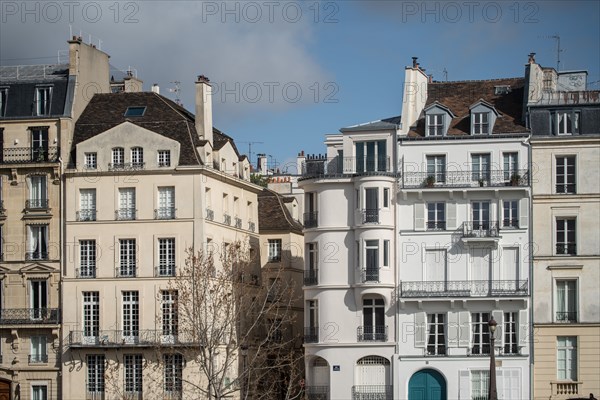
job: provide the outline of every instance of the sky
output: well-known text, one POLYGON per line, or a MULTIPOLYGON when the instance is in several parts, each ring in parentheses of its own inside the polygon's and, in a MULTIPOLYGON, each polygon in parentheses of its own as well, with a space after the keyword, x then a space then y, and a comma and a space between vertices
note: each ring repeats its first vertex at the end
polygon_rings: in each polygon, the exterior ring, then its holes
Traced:
POLYGON ((251 145, 253 164, 257 153, 267 154, 269 163, 283 172, 292 165, 298 152, 325 153, 324 135, 338 132, 343 127, 400 115, 405 67, 411 64, 414 55, 434 80, 473 80, 523 76, 528 53, 535 52, 538 64, 555 68, 560 55, 559 70, 584 69, 588 71, 588 88, 600 90, 600 1, 351 1, 280 1, 276 0, 254 1, 10 1, 0 0, 0 65, 19 65, 65 63, 70 34, 81 35, 86 43, 93 43, 111 56, 111 65, 120 70, 131 68, 144 83, 144 91, 157 83, 163 95, 175 100, 175 81, 181 82, 179 96, 185 107, 194 111, 194 80, 201 74, 209 77, 213 86, 214 125, 234 138, 241 152, 248 154, 251 145), (557 52, 559 36, 561 53, 557 52))

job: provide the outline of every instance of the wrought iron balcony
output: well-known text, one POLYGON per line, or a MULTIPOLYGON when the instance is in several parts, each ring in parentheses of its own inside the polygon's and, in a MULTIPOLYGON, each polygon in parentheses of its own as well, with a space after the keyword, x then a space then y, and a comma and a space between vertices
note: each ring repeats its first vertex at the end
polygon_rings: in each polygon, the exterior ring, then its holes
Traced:
POLYGON ((352 400, 393 400, 393 385, 356 385, 352 387, 352 400))
POLYGON ((577 255, 576 243, 557 243, 556 246, 556 254, 559 255, 577 255))
POLYGON ((463 223, 462 228, 462 239, 497 239, 501 236, 499 235, 498 222, 496 221, 468 221, 463 223))
POLYGON ((24 309, 4 309, 0 310, 0 325, 46 324, 60 324, 60 310, 56 308, 26 308, 24 309))
POLYGON ((388 326, 359 326, 357 329, 357 341, 362 342, 368 341, 370 342, 374 341, 379 342, 386 342, 388 339, 388 326))
POLYGON ((141 170, 145 169, 145 163, 143 162, 138 162, 134 163, 109 163, 108 166, 108 170, 111 171, 120 171, 120 170, 124 171, 141 170))
POLYGON ((88 267, 78 268, 76 270, 76 277, 82 279, 91 279, 96 278, 96 270, 95 266, 86 266, 88 267))
POLYGON ((28 356, 28 360, 29 364, 47 364, 48 362, 48 355, 46 354, 39 354, 37 355, 30 355, 28 356))
POLYGON ((161 264, 163 265, 156 266, 155 271, 156 276, 159 277, 171 277, 175 276, 176 266, 173 264, 161 264))
POLYGON ((502 222, 502 229, 515 229, 519 228, 519 220, 517 219, 503 219, 502 222))
POLYGON ((330 392, 329 386, 305 386, 305 393, 307 400, 329 400, 330 392))
POLYGON ((304 330, 304 343, 318 343, 319 341, 319 327, 305 327, 304 330))
POLYGON ((515 296, 526 296, 528 293, 528 280, 473 280, 471 281, 407 281, 401 282, 400 297, 407 298, 434 297, 492 297, 515 296))
POLYGON ((6 148, 2 150, 2 156, 0 159, 0 163, 4 163, 8 164, 15 163, 34 163, 57 162, 60 154, 59 147, 38 148, 26 147, 17 147, 15 148, 6 148))
POLYGON ((248 230, 252 232, 255 232, 256 227, 254 222, 250 221, 248 223, 248 230))
POLYGON ((223 213, 223 223, 226 225, 231 225, 231 215, 225 213, 224 215, 223 213))
POLYGON ((306 212, 305 211, 303 220, 305 229, 306 228, 313 228, 318 226, 318 212, 316 211, 312 211, 310 212, 306 212))
POLYGON ((206 208, 206 219, 212 221, 214 220, 214 210, 210 209, 211 208, 206 208))
POLYGON ((556 314, 556 322, 561 323, 576 323, 577 321, 577 312, 575 311, 557 311, 556 314))
POLYGON ((30 200, 26 200, 25 207, 26 210, 47 210, 49 207, 49 199, 28 199, 30 200))
POLYGON ((77 221, 95 221, 97 212, 96 210, 88 209, 83 209, 81 210, 76 212, 76 217, 77 221))
POLYGON ((238 229, 241 229, 242 227, 242 219, 238 217, 235 217, 234 220, 235 227, 238 229))
POLYGON ((49 253, 44 251, 34 251, 32 252, 26 252, 25 254, 26 260, 49 260, 49 253))
POLYGON ((404 172, 403 177, 403 188, 449 188, 472 187, 498 187, 511 186, 524 187, 529 186, 529 169, 506 171, 498 169, 481 172, 477 171, 447 171, 442 173, 420 172, 404 172))
POLYGON ((362 215, 362 223, 364 224, 371 223, 375 223, 375 224, 379 223, 379 209, 364 209, 361 211, 362 215))
POLYGON ((70 347, 100 347, 143 346, 168 345, 189 345, 199 342, 193 339, 189 334, 180 332, 176 333, 169 330, 145 330, 113 330, 81 331, 70 331, 68 341, 70 347))
POLYGON ((161 207, 159 208, 154 210, 154 219, 159 220, 166 220, 175 219, 176 217, 176 208, 174 207, 161 207))
POLYGON ((379 269, 377 268, 370 268, 368 267, 367 269, 363 269, 361 272, 361 282, 364 283, 378 283, 379 281, 379 269))
POLYGON ((308 158, 302 165, 302 179, 308 179, 318 177, 326 178, 327 177, 338 177, 358 175, 392 175, 394 171, 391 162, 391 158, 386 156, 374 157, 369 156, 361 157, 338 157, 329 158, 322 156, 318 156, 313 158, 308 158))
POLYGON ((443 344, 440 344, 436 345, 427 345, 426 351, 426 355, 429 356, 446 356, 446 346, 443 344))
POLYGON ((304 271, 304 285, 307 286, 317 285, 318 283, 318 269, 310 269, 304 271))
POLYGON ((115 210, 115 220, 136 220, 137 209, 133 208, 121 208, 117 210, 115 210))

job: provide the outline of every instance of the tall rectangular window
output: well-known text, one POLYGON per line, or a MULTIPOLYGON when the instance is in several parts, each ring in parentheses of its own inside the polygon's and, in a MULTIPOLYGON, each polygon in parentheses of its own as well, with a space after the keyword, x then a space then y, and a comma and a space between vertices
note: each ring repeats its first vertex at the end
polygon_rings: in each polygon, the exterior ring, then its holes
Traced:
POLYGON ((481 112, 479 113, 473 113, 473 134, 489 134, 489 112, 481 112))
POLYGON ((131 148, 131 158, 132 168, 137 169, 142 168, 144 167, 144 163, 143 148, 141 147, 135 147, 131 148))
POLYGON ((88 341, 94 342, 99 335, 99 320, 100 316, 99 314, 100 310, 99 297, 99 292, 95 291, 90 292, 83 292, 83 338, 92 338, 88 341))
POLYGON ((565 194, 576 194, 576 156, 560 156, 556 158, 556 193, 565 194))
POLYGON ((488 400, 489 370, 471 370, 471 400, 488 400))
POLYGON ((158 208, 156 214, 157 219, 175 219, 175 188, 171 186, 169 187, 158 187, 158 208))
POLYGON ((557 336, 557 376, 558 380, 565 380, 576 381, 578 376, 577 365, 577 336, 557 336))
POLYGON ((517 334, 517 312, 505 312, 504 315, 504 341, 503 354, 518 354, 519 351, 518 347, 517 334))
POLYGON ((427 314, 428 322, 428 331, 427 354, 430 355, 446 355, 445 323, 445 314, 441 313, 437 313, 433 314, 427 314))
POLYGON ((139 334, 139 291, 124 291, 122 294, 122 317, 123 339, 127 342, 133 342, 137 341, 139 334))
POLYGON ((389 258, 390 260, 390 241, 388 240, 383 240, 383 266, 385 267, 389 267, 390 263, 389 258))
POLYGON ((174 340, 178 333, 178 292, 173 290, 161 292, 162 301, 161 305, 162 317, 162 334, 165 338, 162 340, 167 340, 169 339, 174 340))
POLYGON ((43 162, 49 160, 48 127, 30 127, 31 135, 31 160, 35 162, 43 162))
POLYGON ((385 306, 382 298, 365 298, 363 301, 363 326, 362 337, 359 336, 359 341, 387 341, 387 335, 385 323, 385 306))
POLYGON ((87 370, 87 391, 94 399, 94 395, 99 396, 101 399, 105 390, 105 366, 106 362, 104 354, 92 354, 86 356, 87 370))
POLYGON ((365 274, 363 278, 364 282, 379 282, 379 240, 366 240, 365 243, 365 267, 363 273, 365 274))
POLYGON ((511 181, 512 179, 516 179, 519 171, 518 160, 518 152, 508 152, 503 154, 503 173, 505 181, 511 181))
POLYGON ((80 252, 80 263, 78 277, 81 278, 96 278, 96 240, 79 240, 80 252))
POLYGON ((489 182, 490 178, 490 154, 471 154, 471 160, 472 180, 480 182, 489 182))
POLYGON ((0 88, 0 117, 4 117, 6 114, 8 95, 8 88, 0 88))
POLYGON ((46 175, 35 175, 29 177, 29 182, 30 186, 29 195, 28 208, 33 209, 44 209, 48 207, 48 203, 46 179, 46 175))
POLYGON ((48 363, 47 348, 47 343, 46 336, 32 336, 30 339, 31 346, 29 360, 29 364, 42 363, 48 363))
POLYGON ((471 319, 472 327, 472 343, 473 345, 471 351, 472 354, 490 354, 490 334, 489 327, 488 323, 490 315, 489 313, 471 313, 472 321, 471 319))
POLYGON ((485 230, 489 229, 490 223, 490 201, 473 201, 472 204, 472 216, 473 230, 478 230, 482 229, 485 230))
POLYGON ((383 206, 384 208, 388 208, 390 204, 390 192, 389 188, 384 188, 383 191, 383 206))
POLYGON ((306 324, 304 339, 305 343, 317 343, 319 340, 319 325, 318 304, 318 300, 306 300, 306 316, 305 320, 306 324))
POLYGON ((504 200, 503 203, 503 211, 502 228, 519 228, 518 200, 504 200))
POLYGON ((32 280, 29 282, 30 290, 30 297, 31 319, 40 319, 47 318, 50 316, 47 309, 48 307, 48 285, 46 280, 32 280))
POLYGON ((282 240, 280 239, 268 239, 268 261, 271 262, 277 262, 281 261, 282 244, 282 240))
POLYGON ((109 165, 109 170, 112 169, 122 169, 125 167, 124 160, 124 148, 120 147, 116 147, 112 149, 112 163, 113 164, 109 165))
POLYGON ((556 218, 556 255, 577 255, 576 230, 576 218, 556 218))
POLYGON ((170 150, 158 150, 158 167, 170 167, 171 163, 171 155, 170 150))
POLYGON ((120 259, 119 268, 119 276, 126 277, 136 277, 136 239, 120 239, 119 242, 120 259))
POLYGON ((136 220, 136 197, 135 188, 119 188, 119 209, 117 212, 117 220, 136 220))
POLYGON ((37 87, 35 93, 35 108, 36 114, 34 115, 41 116, 45 116, 50 115, 52 87, 37 87))
POLYGON ((29 260, 45 260, 49 259, 48 248, 48 225, 27 225, 28 237, 28 247, 26 257, 29 260))
POLYGON ((427 167, 427 177, 433 177, 434 180, 433 183, 444 183, 445 181, 446 157, 443 155, 432 155, 426 157, 427 167))
POLYGON ((427 205, 427 217, 428 215, 427 224, 427 230, 446 230, 445 207, 445 202, 428 202, 427 205))
POLYGON ((141 395, 143 389, 142 380, 142 369, 143 359, 141 354, 124 354, 125 373, 124 378, 125 387, 125 391, 126 395, 141 395))
POLYGON ((382 140, 380 141, 358 142, 355 143, 356 162, 356 173, 382 171, 386 171, 387 167, 386 140, 382 140))
POLYGON ((443 125, 444 118, 444 114, 427 114, 427 136, 442 136, 444 133, 444 123, 443 125))
POLYGON ((32 385, 31 388, 31 399, 34 400, 47 400, 48 398, 48 392, 47 385, 32 385))
POLYGON ((181 354, 163 354, 164 375, 163 379, 164 383, 164 391, 166 395, 171 396, 171 398, 177 398, 181 396, 182 384, 183 358, 181 354))
POLYGON ((577 322, 577 280, 556 280, 556 322, 577 322))
POLYGON ((379 223, 379 188, 365 188, 365 208, 363 211, 363 223, 379 223))
POLYGON ((158 241, 159 260, 159 264, 158 268, 159 276, 175 276, 175 238, 159 238, 158 241))
POLYGON ((95 152, 86 152, 84 155, 84 168, 87 169, 97 169, 97 153, 95 152))
POLYGON ((80 189, 80 209, 78 213, 78 221, 96 221, 96 189, 80 189))

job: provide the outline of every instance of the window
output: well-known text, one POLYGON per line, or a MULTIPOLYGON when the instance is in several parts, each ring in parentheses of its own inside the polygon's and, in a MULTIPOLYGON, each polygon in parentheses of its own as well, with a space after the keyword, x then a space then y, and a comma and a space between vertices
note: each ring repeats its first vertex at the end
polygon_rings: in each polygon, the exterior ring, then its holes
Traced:
POLYGON ((158 150, 158 167, 170 167, 171 163, 171 155, 170 150, 158 150))
POLYGON ((556 255, 577 255, 576 246, 576 218, 556 218, 556 255))
POLYGON ((359 331, 358 341, 387 341, 387 335, 385 323, 385 309, 384 300, 381 298, 365 298, 363 301, 363 323, 362 332, 359 331))
POLYGON ((158 275, 161 276, 175 276, 175 238, 159 238, 158 241, 159 258, 158 275))
POLYGON ((47 390, 47 386, 45 385, 32 385, 31 388, 31 396, 32 400, 47 400, 48 391, 47 390))
POLYGON ((379 203, 378 199, 379 189, 377 188, 365 188, 365 208, 363 211, 363 223, 379 223, 379 203))
POLYGON ((138 395, 142 393, 142 363, 143 359, 141 354, 124 354, 125 374, 124 378, 125 382, 125 393, 128 394, 138 394, 138 395))
POLYGON ((367 172, 386 171, 387 169, 386 141, 384 140, 379 141, 359 142, 355 143, 356 161, 356 172, 359 173, 367 172))
POLYGON ((490 315, 489 313, 471 313, 472 321, 472 345, 471 354, 490 354, 490 336, 489 327, 488 323, 490 315))
POLYGON ((305 273, 304 285, 314 285, 318 283, 318 243, 307 243, 306 248, 306 254, 307 270, 305 273))
POLYGON ((305 331, 304 339, 305 343, 317 343, 319 340, 319 328, 318 315, 318 300, 308 300, 306 306, 307 314, 305 320, 307 324, 305 331))
POLYGON ((119 188, 119 209, 117 212, 117 220, 136 220, 136 197, 135 188, 119 188))
POLYGON ((508 153, 503 153, 503 173, 504 181, 509 182, 513 180, 517 180, 520 179, 519 173, 518 158, 518 153, 514 152, 508 153))
POLYGON ((0 117, 4 117, 6 114, 7 104, 8 92, 8 88, 0 88, 0 117))
POLYGON ((132 148, 131 149, 131 158, 132 168, 136 169, 143 168, 144 166, 143 148, 141 147, 134 147, 132 148))
POLYGON ((80 250, 80 264, 78 276, 80 278, 96 278, 96 240, 79 240, 80 250))
POLYGON ((178 334, 178 291, 162 291, 162 302, 161 306, 162 310, 162 335, 166 337, 162 340, 170 339, 173 340, 178 334))
POLYGON ((480 184, 484 182, 489 182, 490 178, 490 154, 471 154, 472 179, 474 181, 478 181, 480 184))
POLYGON ((554 115, 555 133, 559 135, 568 135, 575 134, 579 132, 579 112, 567 111, 569 112, 555 112, 554 115))
POLYGON ((519 351, 517 339, 517 312, 505 312, 504 315, 504 345, 503 350, 504 354, 518 354, 519 351))
POLYGON ((96 189, 80 189, 80 209, 78 213, 78 221, 96 221, 96 189))
POLYGON ((105 390, 105 356, 100 354, 95 354, 86 356, 87 366, 87 392, 92 395, 97 394, 101 397, 105 390))
POLYGON ((181 395, 182 387, 182 380, 183 358, 181 354, 163 354, 164 374, 164 390, 165 394, 170 396, 173 398, 177 398, 181 395))
POLYGON ((389 206, 389 192, 390 194, 389 188, 384 188, 383 191, 383 206, 384 208, 388 208, 389 206))
POLYGON ((441 313, 434 314, 427 314, 428 324, 428 331, 427 354, 430 355, 446 355, 445 328, 445 314, 441 313))
POLYGON ((556 322, 577 322, 577 280, 556 280, 556 322))
POLYGON ((52 88, 50 87, 37 87, 35 93, 35 97, 34 101, 35 105, 35 111, 37 116, 45 116, 50 115, 50 111, 52 88))
POLYGON ((136 277, 136 239, 119 239, 120 255, 119 276, 126 277, 136 277))
POLYGON ((87 169, 97 169, 97 153, 95 152, 87 152, 85 153, 84 154, 84 168, 87 169))
POLYGON ((48 155, 49 157, 48 150, 49 150, 48 143, 48 127, 34 127, 30 128, 31 134, 31 160, 35 162, 43 162, 49 160, 48 155))
POLYGON ((47 209, 49 205, 47 197, 47 192, 46 175, 34 175, 29 177, 28 181, 29 185, 29 198, 27 206, 28 209, 47 209))
POLYGON ((557 336, 557 378, 560 380, 564 380, 577 381, 577 336, 557 336))
POLYGON ((158 187, 158 208, 156 214, 157 219, 175 219, 175 187, 158 187))
POLYGON ((48 363, 47 351, 46 336, 33 336, 30 338, 31 346, 29 360, 29 364, 42 363, 48 363))
POLYGON ((478 113, 473 113, 473 134, 489 134, 489 113, 485 112, 478 113))
POLYGON ((427 136, 440 136, 444 135, 444 114, 428 114, 427 117, 427 136))
POLYGON ((490 211, 490 201, 476 201, 472 203, 472 216, 473 230, 485 230, 489 229, 490 223, 489 217, 490 211))
POLYGON ((436 156, 426 156, 427 166, 427 177, 433 177, 434 181, 432 183, 445 183, 445 177, 446 157, 442 155, 436 156))
POLYGON ((366 240, 365 243, 365 249, 366 263, 365 267, 363 271, 363 282, 379 282, 379 240, 366 240))
POLYGON ((502 224, 503 228, 519 228, 518 205, 518 200, 504 200, 503 203, 503 217, 502 224))
POLYGON ((84 341, 94 343, 99 334, 99 292, 95 291, 83 292, 83 333, 84 341))
POLYGON ((471 400, 488 400, 489 370, 471 370, 471 400))
POLYGON ((123 340, 130 343, 137 341, 139 334, 139 293, 136 291, 124 291, 122 294, 122 313, 123 335, 123 340))
POLYGON ((128 107, 124 115, 126 117, 140 117, 144 115, 146 110, 146 107, 138 106, 136 107, 128 107))
POLYGON ((556 158, 556 193, 567 194, 576 194, 576 156, 561 156, 556 158))
POLYGON ((277 262, 281 261, 282 242, 281 239, 268 239, 268 261, 271 262, 277 262))
POLYGON ((27 260, 46 260, 49 258, 48 249, 48 225, 27 225, 28 235, 28 250, 26 256, 27 260))
POLYGON ((118 147, 112 149, 112 164, 110 167, 113 169, 123 169, 124 167, 124 148, 118 147))
POLYGON ((428 217, 427 224, 427 230, 446 230, 445 209, 445 202, 432 202, 427 204, 428 217))
POLYGON ((389 267, 389 259, 390 245, 390 241, 388 240, 384 240, 383 243, 383 266, 385 267, 389 267))

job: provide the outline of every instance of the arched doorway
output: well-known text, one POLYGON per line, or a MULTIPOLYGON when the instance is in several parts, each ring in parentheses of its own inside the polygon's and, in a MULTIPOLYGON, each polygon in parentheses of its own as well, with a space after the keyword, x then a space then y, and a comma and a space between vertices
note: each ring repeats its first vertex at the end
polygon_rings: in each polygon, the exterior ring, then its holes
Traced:
POLYGON ((9 400, 11 399, 11 395, 10 391, 11 387, 11 383, 9 381, 1 380, 0 381, 0 400, 9 400))
POLYGON ((329 398, 330 372, 330 368, 328 362, 324 359, 316 356, 310 365, 309 380, 306 390, 307 398, 314 400, 325 400, 329 398))
POLYGON ((415 373, 411 378, 409 382, 409 400, 447 400, 446 382, 443 376, 437 371, 430 369, 425 369, 415 373))

